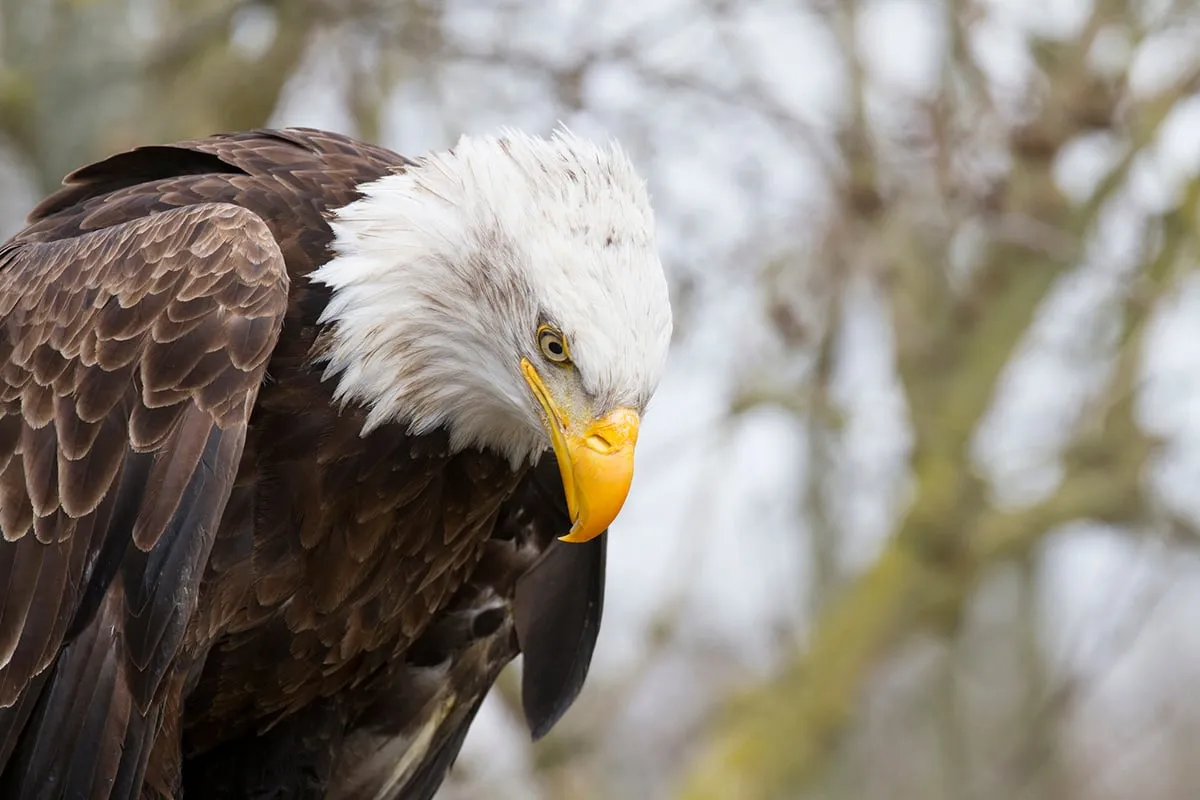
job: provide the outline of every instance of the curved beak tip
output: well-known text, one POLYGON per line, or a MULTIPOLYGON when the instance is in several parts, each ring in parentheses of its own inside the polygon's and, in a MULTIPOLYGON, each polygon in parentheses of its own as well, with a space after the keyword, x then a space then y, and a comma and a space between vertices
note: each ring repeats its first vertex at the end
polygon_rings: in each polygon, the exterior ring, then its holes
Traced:
POLYGON ((603 533, 616 518, 625 502, 632 482, 635 448, 640 420, 634 410, 622 408, 592 422, 580 433, 563 437, 565 453, 559 454, 560 466, 566 461, 569 468, 561 470, 572 523, 571 531, 560 540, 574 543, 585 542, 603 533))

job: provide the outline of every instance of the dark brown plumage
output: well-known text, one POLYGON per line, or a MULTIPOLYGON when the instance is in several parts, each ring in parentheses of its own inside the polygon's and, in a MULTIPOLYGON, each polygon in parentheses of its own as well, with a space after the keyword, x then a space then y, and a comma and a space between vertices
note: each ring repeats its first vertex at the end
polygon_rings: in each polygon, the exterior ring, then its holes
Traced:
POLYGON ((360 438, 365 411, 353 405, 339 411, 310 361, 328 291, 303 279, 330 256, 326 213, 355 199, 355 187, 410 163, 392 152, 319 131, 293 129, 236 134, 124 153, 78 171, 32 213, 27 227, 0 249, 0 679, 0 796, 26 798, 242 797, 429 798, 440 784, 488 687, 520 649, 526 654, 524 704, 534 734, 543 734, 568 707, 581 686, 598 630, 603 592, 604 537, 576 546, 553 541, 569 528, 556 465, 547 455, 535 469, 514 471, 497 457, 472 449, 448 456, 444 431, 415 437, 390 424, 360 438))

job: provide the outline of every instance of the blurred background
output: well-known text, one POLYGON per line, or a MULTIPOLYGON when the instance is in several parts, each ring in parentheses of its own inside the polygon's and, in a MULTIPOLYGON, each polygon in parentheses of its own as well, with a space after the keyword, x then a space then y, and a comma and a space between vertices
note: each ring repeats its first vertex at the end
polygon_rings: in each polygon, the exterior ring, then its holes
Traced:
POLYGON ((532 747, 521 723, 513 669, 491 695, 439 800, 518 800, 859 798, 879 800, 1200 798, 1200 279, 1200 11, 1191 0, 643 0, 639 3, 592 0, 0 0, 0 239, 74 166, 135 145, 265 125, 310 125, 351 133, 413 155, 504 124, 546 134, 559 120, 586 135, 619 137, 651 184, 678 320, 673 362, 644 426, 634 493, 611 535, 607 614, 591 677, 579 702, 548 739, 532 747))

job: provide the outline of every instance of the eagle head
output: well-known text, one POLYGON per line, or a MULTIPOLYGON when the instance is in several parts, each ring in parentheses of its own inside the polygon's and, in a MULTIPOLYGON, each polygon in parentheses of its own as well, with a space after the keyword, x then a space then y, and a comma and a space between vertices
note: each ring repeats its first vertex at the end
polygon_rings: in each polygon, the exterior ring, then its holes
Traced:
POLYGON ((332 290, 321 321, 329 327, 320 354, 327 379, 336 379, 335 400, 367 408, 364 435, 382 424, 400 422, 415 434, 446 427, 453 450, 475 447, 495 451, 517 467, 554 450, 573 524, 567 541, 585 541, 604 531, 617 515, 629 490, 640 420, 664 369, 673 324, 667 285, 655 246, 653 215, 644 183, 616 143, 600 145, 560 129, 548 140, 505 129, 495 136, 463 137, 453 149, 430 154, 394 173, 359 187, 361 198, 333 213, 333 258, 309 276, 332 290))

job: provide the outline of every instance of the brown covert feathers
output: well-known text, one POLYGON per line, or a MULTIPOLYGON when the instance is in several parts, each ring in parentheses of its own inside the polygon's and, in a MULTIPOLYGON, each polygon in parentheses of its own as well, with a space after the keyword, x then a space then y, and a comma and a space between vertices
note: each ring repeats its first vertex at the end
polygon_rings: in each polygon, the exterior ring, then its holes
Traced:
POLYGON ((518 470, 482 451, 448 454, 444 430, 416 437, 391 424, 360 438, 364 409, 337 409, 309 356, 328 294, 303 277, 329 257, 326 212, 356 199, 355 186, 410 164, 394 153, 326 132, 293 129, 236 134, 130 151, 78 171, 31 214, 28 226, 0 249, 0 582, 0 798, 430 798, 443 780, 482 698, 504 665, 525 651, 524 705, 532 731, 541 736, 569 706, 583 682, 601 619, 605 537, 571 547, 553 541, 569 528, 555 462, 546 456, 535 469, 518 470))

